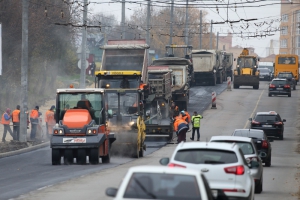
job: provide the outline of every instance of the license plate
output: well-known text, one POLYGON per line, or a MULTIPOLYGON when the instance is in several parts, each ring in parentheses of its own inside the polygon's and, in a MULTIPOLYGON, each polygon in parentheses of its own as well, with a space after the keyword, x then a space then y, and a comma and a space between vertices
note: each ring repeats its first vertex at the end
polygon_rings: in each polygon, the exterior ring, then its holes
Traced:
POLYGON ((283 88, 277 88, 277 90, 283 90, 283 88))
POLYGON ((262 127, 272 127, 272 125, 262 125, 262 127))
POLYGON ((86 143, 86 138, 63 138, 63 143, 86 143))

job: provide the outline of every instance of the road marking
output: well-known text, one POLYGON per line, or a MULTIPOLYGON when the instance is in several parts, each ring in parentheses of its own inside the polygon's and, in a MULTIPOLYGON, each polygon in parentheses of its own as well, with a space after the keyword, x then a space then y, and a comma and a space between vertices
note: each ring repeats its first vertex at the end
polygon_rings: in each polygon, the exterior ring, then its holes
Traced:
MULTIPOLYGON (((264 93, 265 89, 266 88, 264 88, 259 97, 256 103, 256 105, 254 109, 249 118, 252 118, 254 114, 254 112, 255 112, 257 108, 263 93, 264 93)), ((248 118, 243 129, 247 129, 246 128, 248 125, 249 121, 248 118)))

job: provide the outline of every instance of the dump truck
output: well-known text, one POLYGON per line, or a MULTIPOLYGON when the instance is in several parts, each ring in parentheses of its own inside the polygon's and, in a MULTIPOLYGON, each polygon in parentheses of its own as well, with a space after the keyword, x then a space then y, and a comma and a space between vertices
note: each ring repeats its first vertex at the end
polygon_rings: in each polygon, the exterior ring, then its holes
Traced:
POLYGON ((191 76, 189 68, 192 64, 191 64, 190 60, 182 58, 174 57, 164 57, 166 58, 161 58, 153 61, 152 67, 153 66, 166 66, 169 68, 168 69, 172 70, 172 101, 178 106, 180 110, 187 109, 187 107, 189 100, 189 91, 191 79, 192 76, 191 76))
POLYGON ((173 57, 184 58, 190 61, 190 63, 188 64, 188 68, 190 79, 189 84, 191 87, 194 83, 195 82, 194 77, 194 73, 192 59, 192 54, 193 46, 191 45, 182 45, 170 44, 172 45, 167 45, 165 46, 166 50, 166 57, 173 57))
POLYGON ((113 116, 113 118, 109 118, 108 122, 108 126, 112 132, 114 132, 116 139, 115 146, 111 149, 112 155, 127 156, 138 158, 142 157, 146 148, 144 143, 146 135, 145 130, 145 121, 144 100, 147 96, 149 91, 147 88, 141 89, 139 87, 142 73, 139 71, 128 71, 125 70, 121 71, 95 71, 96 78, 95 87, 98 88, 105 88, 105 95, 107 102, 108 112, 109 116, 113 116))
POLYGON ((299 59, 298 55, 294 54, 280 54, 275 56, 274 69, 274 76, 277 77, 278 73, 281 72, 292 72, 296 81, 296 85, 299 80, 299 59))
POLYGON ((146 137, 157 138, 164 138, 170 141, 173 137, 173 125, 172 116, 170 116, 170 111, 169 109, 172 97, 172 70, 170 70, 168 66, 148 66, 148 82, 152 89, 152 93, 148 97, 146 100, 146 118, 145 122, 146 126, 146 137))
POLYGON ((140 39, 142 40, 108 40, 107 44, 100 47, 103 51, 102 59, 102 63, 100 67, 100 71, 122 71, 126 70, 131 71, 140 71, 141 73, 142 80, 145 84, 147 81, 147 72, 148 62, 147 49, 149 49, 149 45, 147 45, 146 40, 140 39))
POLYGON ((233 84, 235 89, 239 88, 241 86, 253 86, 253 89, 259 89, 259 72, 257 69, 259 58, 258 59, 256 55, 253 56, 249 55, 249 50, 246 48, 244 48, 241 54, 238 56, 236 69, 234 71, 234 80, 233 84))
POLYGON ((192 53, 193 62, 194 74, 195 85, 210 85, 214 86, 218 83, 223 83, 224 70, 222 64, 223 56, 221 51, 215 50, 211 50, 202 49, 198 50, 193 50, 192 53))
POLYGON ((62 156, 65 164, 70 164, 74 163, 74 159, 76 159, 77 164, 86 164, 86 158, 88 155, 90 164, 98 164, 101 157, 102 163, 110 163, 110 149, 113 143, 116 139, 114 134, 111 133, 107 125, 108 120, 106 104, 105 93, 104 89, 79 89, 69 88, 67 89, 57 89, 56 102, 56 112, 55 114, 56 124, 53 128, 52 136, 50 142, 50 146, 52 150, 52 165, 57 165, 61 164, 61 158, 62 156))
POLYGON ((232 81, 233 77, 233 62, 234 58, 233 57, 233 53, 225 52, 223 53, 222 66, 224 70, 224 81, 226 81, 228 76, 229 77, 230 77, 232 81))

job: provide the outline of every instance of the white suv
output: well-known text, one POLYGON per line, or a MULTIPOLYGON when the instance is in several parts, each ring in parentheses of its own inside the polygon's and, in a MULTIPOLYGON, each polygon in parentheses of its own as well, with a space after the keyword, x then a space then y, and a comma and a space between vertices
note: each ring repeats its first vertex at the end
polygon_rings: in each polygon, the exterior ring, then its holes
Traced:
POLYGON ((251 138, 246 137, 232 136, 212 136, 210 142, 218 142, 231 143, 235 143, 239 146, 243 153, 248 165, 249 165, 251 161, 255 161, 259 164, 257 166, 253 166, 250 170, 255 182, 255 193, 261 193, 263 189, 263 166, 262 161, 258 154, 257 150, 251 138))
POLYGON ((202 142, 182 142, 176 148, 171 158, 163 158, 159 161, 163 165, 167 165, 170 167, 176 167, 197 169, 203 173, 207 179, 212 190, 214 189, 223 190, 230 199, 241 199, 254 200, 254 181, 247 163, 241 150, 235 143, 231 144, 224 143, 202 142))

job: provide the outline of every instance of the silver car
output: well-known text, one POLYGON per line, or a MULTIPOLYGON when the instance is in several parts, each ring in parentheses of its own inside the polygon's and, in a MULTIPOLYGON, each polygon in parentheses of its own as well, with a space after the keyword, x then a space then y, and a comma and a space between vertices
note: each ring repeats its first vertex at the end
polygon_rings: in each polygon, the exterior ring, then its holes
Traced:
POLYGON ((237 143, 240 148, 242 152, 243 153, 247 163, 250 164, 251 161, 255 161, 259 163, 260 164, 256 167, 252 167, 250 170, 255 182, 255 193, 261 193, 263 189, 263 164, 259 154, 251 138, 242 137, 234 136, 213 136, 210 141, 211 142, 216 142, 233 143, 237 143))

